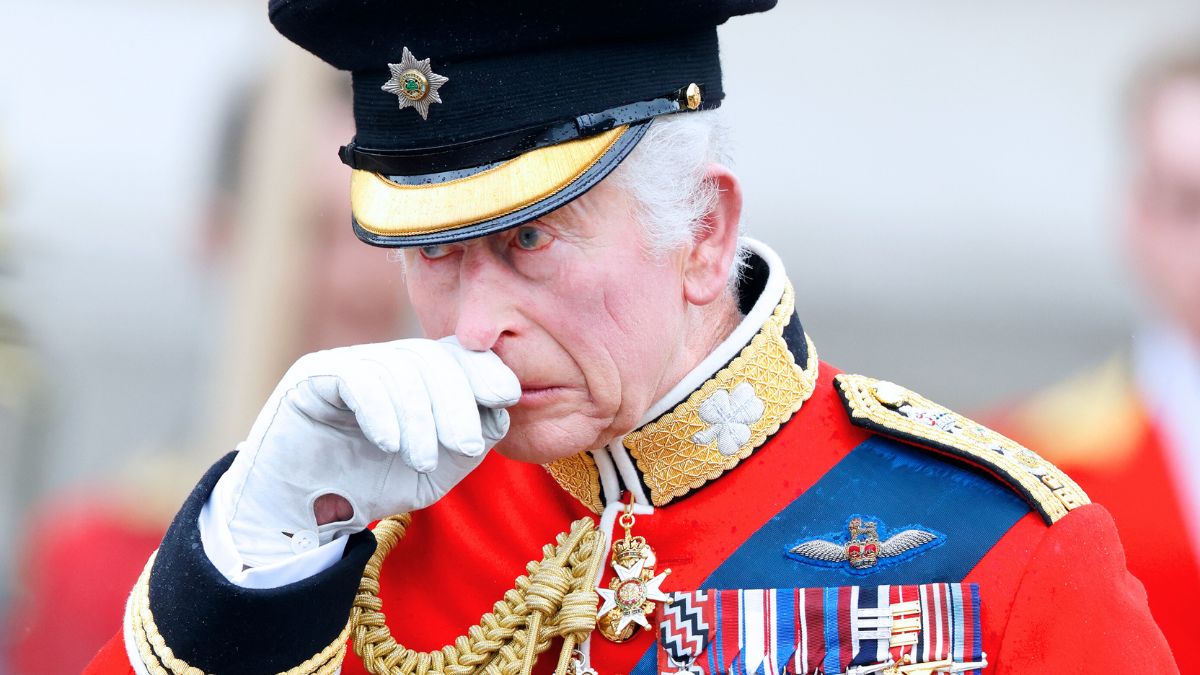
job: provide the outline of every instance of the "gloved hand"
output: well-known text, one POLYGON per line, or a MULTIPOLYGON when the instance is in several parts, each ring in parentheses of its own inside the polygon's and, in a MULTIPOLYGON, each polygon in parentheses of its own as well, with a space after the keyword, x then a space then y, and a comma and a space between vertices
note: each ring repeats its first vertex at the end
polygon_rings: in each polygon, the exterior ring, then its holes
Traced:
POLYGON ((220 479, 213 493, 244 564, 254 567, 270 564, 366 527, 370 522, 394 514, 424 508, 439 499, 481 462, 486 452, 507 433, 509 421, 505 408, 518 402, 522 391, 516 377, 492 352, 472 352, 460 347, 454 337, 437 341, 414 339, 333 349, 303 356, 289 369, 260 413, 230 469, 220 479), (319 496, 332 494, 344 497, 354 512, 349 518, 318 526, 313 506, 319 496))

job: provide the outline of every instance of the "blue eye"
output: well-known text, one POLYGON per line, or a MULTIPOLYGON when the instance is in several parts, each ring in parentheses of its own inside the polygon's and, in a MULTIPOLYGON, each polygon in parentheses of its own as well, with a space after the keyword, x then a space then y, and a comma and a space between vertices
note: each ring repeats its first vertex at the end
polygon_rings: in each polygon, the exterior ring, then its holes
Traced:
POLYGON ((423 258, 430 260, 439 259, 449 254, 450 250, 448 246, 442 245, 429 245, 420 247, 419 250, 423 258))
POLYGON ((522 226, 517 229, 515 236, 516 245, 523 250, 536 250, 542 248, 550 243, 552 237, 543 230, 533 226, 522 226))

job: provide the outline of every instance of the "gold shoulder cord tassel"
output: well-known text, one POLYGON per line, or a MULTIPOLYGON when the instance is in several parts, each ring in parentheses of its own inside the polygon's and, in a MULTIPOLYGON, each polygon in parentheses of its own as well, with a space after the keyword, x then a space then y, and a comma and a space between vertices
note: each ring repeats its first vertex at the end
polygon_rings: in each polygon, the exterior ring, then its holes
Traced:
POLYGON ((517 578, 516 583, 480 622, 450 644, 434 652, 416 652, 397 643, 387 626, 379 593, 379 578, 383 561, 402 537, 412 517, 407 513, 382 520, 373 531, 379 548, 367 564, 351 613, 350 624, 353 649, 373 675, 530 675, 536 656, 547 650, 553 637, 564 638, 555 673, 565 674, 576 646, 588 637, 596 626, 596 581, 602 559, 603 537, 590 518, 575 521, 568 532, 558 535, 556 543, 543 546, 543 560, 527 563, 527 574, 517 578))

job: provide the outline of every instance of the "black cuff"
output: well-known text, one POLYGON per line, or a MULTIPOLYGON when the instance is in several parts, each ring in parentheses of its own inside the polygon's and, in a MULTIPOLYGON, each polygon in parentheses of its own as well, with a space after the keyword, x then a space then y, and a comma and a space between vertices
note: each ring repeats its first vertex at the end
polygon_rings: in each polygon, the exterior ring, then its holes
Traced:
POLYGON ((160 633, 176 657, 203 671, 232 674, 277 673, 300 664, 335 641, 345 627, 363 570, 376 547, 374 535, 366 531, 350 536, 343 558, 330 568, 299 582, 271 589, 246 589, 229 582, 212 564, 203 550, 198 523, 200 512, 221 475, 228 469, 237 453, 228 454, 207 472, 179 511, 162 542, 150 575, 149 606, 160 633))

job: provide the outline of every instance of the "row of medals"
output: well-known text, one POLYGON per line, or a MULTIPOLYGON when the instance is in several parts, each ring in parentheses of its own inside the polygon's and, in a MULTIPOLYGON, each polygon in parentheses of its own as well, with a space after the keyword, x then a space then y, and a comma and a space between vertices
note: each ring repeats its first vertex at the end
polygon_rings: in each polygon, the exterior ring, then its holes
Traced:
MULTIPOLYGON (((657 603, 670 600, 660 587, 670 569, 655 575, 656 555, 642 536, 631 536, 635 519, 630 506, 617 521, 625 530, 624 538, 615 542, 612 547, 611 564, 615 573, 607 588, 597 590, 603 601, 598 613, 597 629, 604 638, 616 643, 626 642, 635 635, 638 627, 652 629, 647 616, 653 616, 657 603)), ((934 672, 927 666, 948 666, 950 662, 931 664, 913 664, 911 655, 906 655, 902 660, 883 670, 881 675, 898 675, 934 672)), ((577 651, 575 661, 575 675, 598 675, 596 671, 583 662, 582 654, 577 651)))

